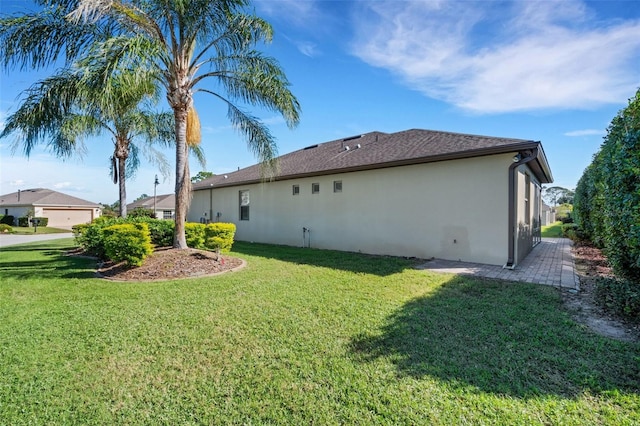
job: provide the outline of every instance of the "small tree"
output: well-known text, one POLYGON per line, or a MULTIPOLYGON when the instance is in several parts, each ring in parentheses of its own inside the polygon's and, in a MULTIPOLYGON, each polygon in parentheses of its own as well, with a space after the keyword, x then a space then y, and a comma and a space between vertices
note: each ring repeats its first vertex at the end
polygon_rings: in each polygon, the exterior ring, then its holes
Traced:
POLYGON ((192 183, 196 183, 206 179, 210 177, 214 176, 214 173, 206 171, 199 171, 196 176, 191 177, 191 181, 192 183))

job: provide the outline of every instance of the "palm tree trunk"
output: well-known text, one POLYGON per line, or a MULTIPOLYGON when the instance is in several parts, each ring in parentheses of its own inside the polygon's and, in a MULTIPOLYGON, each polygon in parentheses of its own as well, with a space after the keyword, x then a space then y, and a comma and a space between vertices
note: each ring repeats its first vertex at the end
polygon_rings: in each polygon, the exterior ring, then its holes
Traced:
POLYGON ((175 213, 175 229, 173 247, 183 249, 188 248, 186 241, 185 230, 185 226, 186 216, 190 193, 190 179, 188 175, 188 153, 186 140, 187 122, 187 108, 174 108, 174 112, 176 131, 176 179, 175 194, 176 198, 175 213))
POLYGON ((118 168, 119 200, 120 204, 119 208, 120 216, 124 219, 127 215, 126 190, 125 178, 126 170, 125 168, 126 158, 118 158, 118 168))

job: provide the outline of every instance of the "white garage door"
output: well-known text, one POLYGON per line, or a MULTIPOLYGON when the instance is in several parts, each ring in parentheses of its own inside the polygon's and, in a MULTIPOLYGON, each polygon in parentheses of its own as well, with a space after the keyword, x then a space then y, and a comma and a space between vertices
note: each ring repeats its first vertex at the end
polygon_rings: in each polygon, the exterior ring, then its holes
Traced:
POLYGON ((43 217, 49 218, 48 226, 53 227, 70 227, 77 224, 88 223, 92 220, 92 209, 45 209, 43 211, 43 217))

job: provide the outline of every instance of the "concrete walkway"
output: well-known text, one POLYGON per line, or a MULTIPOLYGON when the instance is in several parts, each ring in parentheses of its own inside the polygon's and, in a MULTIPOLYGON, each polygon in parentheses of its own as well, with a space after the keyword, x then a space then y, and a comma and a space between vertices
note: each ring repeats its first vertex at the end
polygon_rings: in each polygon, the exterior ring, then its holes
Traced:
POLYGON ((579 278, 575 271, 575 264, 571 250, 572 240, 565 238, 542 238, 542 242, 538 244, 526 258, 512 270, 503 268, 499 266, 435 259, 427 262, 418 268, 435 272, 441 272, 471 275, 504 280, 543 284, 569 289, 579 290, 579 278))

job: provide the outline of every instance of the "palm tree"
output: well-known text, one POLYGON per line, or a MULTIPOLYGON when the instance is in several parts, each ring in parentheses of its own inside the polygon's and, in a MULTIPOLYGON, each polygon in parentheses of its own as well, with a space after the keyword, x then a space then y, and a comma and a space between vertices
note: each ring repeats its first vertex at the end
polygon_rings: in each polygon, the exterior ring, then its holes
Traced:
MULTIPOLYGON (((67 16, 78 4, 77 0, 34 0, 43 7, 41 11, 0 18, 0 64, 6 68, 44 68, 55 62, 64 62, 63 70, 52 77, 39 82, 26 91, 26 98, 16 112, 10 116, 0 138, 15 133, 19 136, 13 146, 14 150, 21 147, 28 156, 35 145, 44 141, 56 155, 63 158, 84 150, 83 138, 106 132, 112 134, 114 145, 111 167, 112 177, 119 186, 119 209, 121 217, 126 215, 126 178, 132 176, 139 164, 138 145, 132 142, 142 138, 149 143, 152 139, 171 144, 175 140, 173 114, 158 114, 151 111, 147 102, 140 103, 146 98, 157 100, 158 90, 150 73, 137 71, 136 78, 131 78, 131 70, 116 69, 108 75, 87 73, 91 59, 87 54, 96 43, 107 40, 122 31, 117 22, 106 19, 81 25, 73 25, 67 16), (84 69, 77 68, 80 63, 84 69)), ((159 166, 163 175, 168 176, 167 161, 147 143, 145 152, 150 160, 159 166)), ((200 149, 192 149, 200 163, 204 165, 204 155, 200 149)))
POLYGON ((142 139, 146 142, 144 151, 151 162, 157 165, 164 176, 169 175, 169 166, 164 156, 152 147, 153 142, 161 142, 167 145, 173 143, 173 115, 169 113, 156 113, 146 106, 157 90, 151 79, 133 79, 125 72, 115 73, 105 82, 96 80, 95 76, 81 74, 76 70, 67 68, 53 76, 38 82, 27 90, 26 98, 15 112, 8 117, 0 138, 14 134, 18 136, 13 144, 14 151, 21 147, 27 157, 38 143, 46 141, 50 149, 58 156, 64 158, 85 150, 84 138, 99 135, 105 132, 111 134, 114 145, 113 155, 111 159, 111 171, 113 182, 119 184, 119 214, 126 218, 126 178, 133 176, 139 164, 137 139, 142 139))
POLYGON ((246 138, 248 146, 264 165, 265 173, 273 173, 277 151, 276 143, 269 130, 258 118, 244 111, 239 103, 255 105, 280 113, 291 128, 298 124, 300 109, 299 103, 289 89, 289 83, 283 71, 274 59, 263 55, 253 48, 258 44, 271 41, 273 28, 265 21, 243 10, 250 4, 247 0, 144 0, 79 0, 77 9, 70 15, 75 22, 90 26, 103 22, 119 23, 121 32, 107 40, 93 43, 87 55, 91 59, 86 66, 110 76, 114 69, 126 68, 151 71, 164 89, 175 119, 176 161, 176 204, 174 248, 187 248, 184 229, 191 188, 188 159, 189 148, 200 141, 193 95, 198 92, 208 93, 226 104, 229 120, 246 138), (205 81, 210 81, 212 85, 204 86, 205 81))

